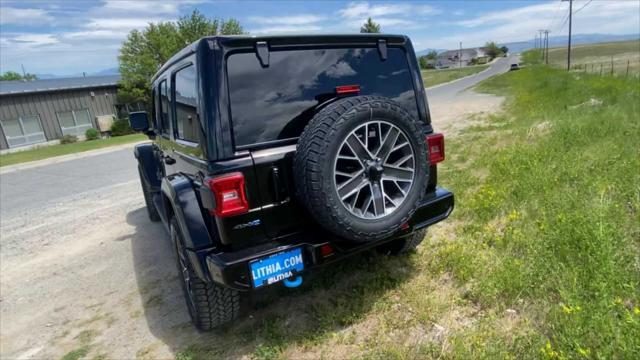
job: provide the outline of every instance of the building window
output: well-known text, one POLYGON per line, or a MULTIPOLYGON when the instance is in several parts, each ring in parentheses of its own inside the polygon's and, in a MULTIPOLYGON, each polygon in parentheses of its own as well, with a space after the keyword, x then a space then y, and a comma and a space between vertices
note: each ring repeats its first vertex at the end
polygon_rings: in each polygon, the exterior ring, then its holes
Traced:
POLYGON ((0 122, 6 138, 9 147, 14 147, 47 141, 38 115, 28 115, 26 116, 22 116, 16 119, 7 120, 3 120, 0 122))
POLYGON ((196 73, 194 65, 191 65, 178 71, 175 75, 174 81, 175 97, 175 111, 176 117, 175 121, 176 129, 176 138, 195 143, 199 143, 200 126, 197 114, 197 100, 196 73))
POLYGON ((63 135, 68 135, 83 136, 87 130, 93 127, 90 117, 89 112, 86 108, 81 110, 74 110, 66 112, 58 112, 57 115, 58 119, 63 135))

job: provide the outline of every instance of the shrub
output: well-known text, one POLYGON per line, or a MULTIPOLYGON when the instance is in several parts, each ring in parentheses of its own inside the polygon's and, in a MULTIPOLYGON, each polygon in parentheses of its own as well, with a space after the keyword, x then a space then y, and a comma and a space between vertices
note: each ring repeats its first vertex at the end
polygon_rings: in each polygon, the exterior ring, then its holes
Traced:
POLYGON ((74 143, 78 141, 78 137, 74 135, 65 135, 61 138, 60 143, 63 144, 67 144, 74 143))
POLYGON ((95 140, 99 138, 99 134, 97 130, 93 128, 89 128, 91 129, 87 129, 85 133, 86 140, 95 140))
POLYGON ((130 126, 128 120, 124 119, 119 119, 115 121, 114 121, 111 127, 111 136, 119 136, 126 135, 134 133, 133 129, 130 126))

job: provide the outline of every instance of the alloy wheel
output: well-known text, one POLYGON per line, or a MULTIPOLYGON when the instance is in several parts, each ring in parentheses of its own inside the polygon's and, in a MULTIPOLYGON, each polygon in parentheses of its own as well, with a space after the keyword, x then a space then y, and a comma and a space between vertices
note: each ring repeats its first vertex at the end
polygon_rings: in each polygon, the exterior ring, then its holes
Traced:
POLYGON ((357 217, 365 219, 380 219, 393 213, 404 203, 413 185, 415 177, 415 163, 414 150, 406 134, 398 127, 386 121, 380 120, 366 122, 359 126, 347 135, 340 146, 334 165, 334 186, 342 204, 350 213, 357 217))

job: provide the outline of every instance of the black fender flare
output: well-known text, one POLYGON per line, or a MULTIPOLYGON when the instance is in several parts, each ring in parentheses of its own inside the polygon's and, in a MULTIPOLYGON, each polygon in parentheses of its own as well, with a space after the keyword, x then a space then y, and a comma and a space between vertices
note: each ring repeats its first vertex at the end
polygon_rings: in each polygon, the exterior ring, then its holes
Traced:
POLYGON ((159 192, 161 184, 160 171, 158 160, 155 153, 154 148, 155 145, 151 143, 146 143, 142 144, 139 144, 134 147, 134 156, 138 161, 144 180, 149 186, 151 192, 159 192))
MULTIPOLYGON (((206 255, 215 245, 204 219, 202 209, 191 179, 186 176, 180 174, 177 174, 164 178, 161 183, 161 191, 162 195, 165 199, 165 206, 170 206, 182 232, 185 248, 193 269, 200 278, 205 281, 210 281, 210 277, 205 262, 206 255)), ((167 224, 170 222, 167 217, 167 224)))

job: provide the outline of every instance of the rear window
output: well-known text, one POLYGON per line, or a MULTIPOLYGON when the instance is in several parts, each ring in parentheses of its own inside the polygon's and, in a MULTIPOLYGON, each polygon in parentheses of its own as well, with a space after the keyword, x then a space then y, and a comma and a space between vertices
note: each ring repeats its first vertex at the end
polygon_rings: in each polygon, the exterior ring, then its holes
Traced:
POLYGON ((399 48, 389 48, 386 61, 382 61, 376 48, 358 48, 354 49, 329 49, 270 51, 269 67, 263 68, 254 53, 237 53, 230 56, 227 61, 227 67, 234 137, 236 146, 247 146, 277 140, 296 138, 313 115, 314 108, 320 103, 334 96, 336 86, 345 85, 360 85, 360 95, 376 95, 388 97, 398 102, 412 115, 418 116, 417 103, 411 75, 404 50, 399 48))

